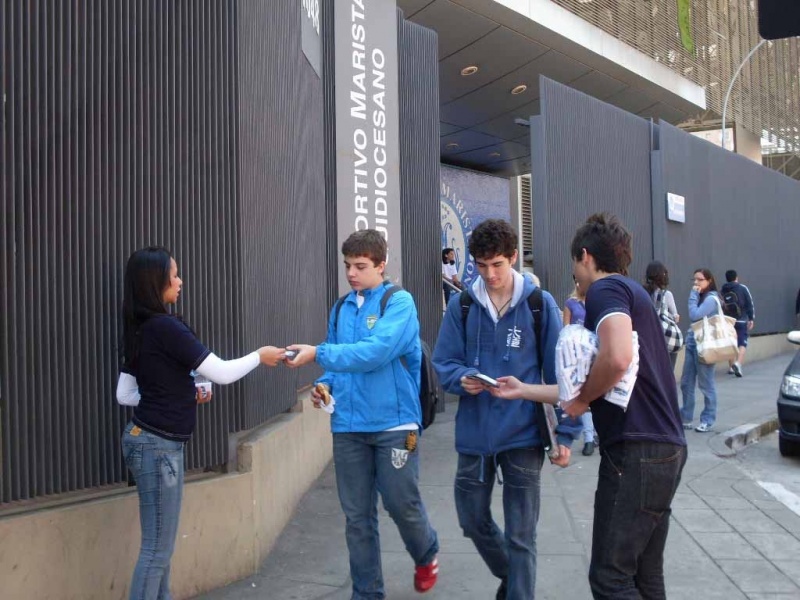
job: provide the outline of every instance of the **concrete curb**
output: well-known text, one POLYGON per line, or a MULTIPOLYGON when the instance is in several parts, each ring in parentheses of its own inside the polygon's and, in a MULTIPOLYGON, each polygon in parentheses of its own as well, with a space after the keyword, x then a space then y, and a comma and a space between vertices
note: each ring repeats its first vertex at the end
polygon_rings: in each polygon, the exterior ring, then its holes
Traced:
POLYGON ((757 442, 760 438, 769 434, 777 430, 779 425, 777 415, 766 418, 758 423, 748 423, 715 435, 710 439, 708 443, 714 454, 720 457, 732 457, 736 455, 738 451, 752 443, 757 442))

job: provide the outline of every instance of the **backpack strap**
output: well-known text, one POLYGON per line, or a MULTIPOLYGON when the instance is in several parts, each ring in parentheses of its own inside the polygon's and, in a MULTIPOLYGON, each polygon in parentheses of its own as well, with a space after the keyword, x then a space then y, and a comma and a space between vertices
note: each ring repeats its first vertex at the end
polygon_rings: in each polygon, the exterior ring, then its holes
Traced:
POLYGON ((338 338, 338 322, 339 314, 341 310, 343 304, 346 298, 350 294, 346 294, 338 298, 334 306, 334 313, 333 328, 338 338))
POLYGON ((537 354, 539 367, 543 368, 542 349, 541 339, 542 335, 543 295, 541 288, 537 286, 528 297, 528 304, 533 316, 534 321, 533 328, 537 346, 537 354))
POLYGON ((403 288, 399 286, 389 283, 384 283, 384 286, 387 288, 381 299, 380 304, 380 318, 384 315, 386 307, 392 295, 402 290, 403 288))
MULTIPOLYGON (((383 284, 386 289, 380 301, 380 309, 379 313, 380 317, 383 317, 387 305, 392 296, 396 293, 403 290, 403 288, 390 282, 387 281, 383 284)), ((404 354, 399 359, 403 367, 407 370, 409 370, 407 360, 404 354)))
POLYGON ((462 321, 462 325, 465 329, 467 319, 473 300, 467 289, 460 292, 460 302, 462 321))
MULTIPOLYGON (((528 304, 533 316, 534 322, 533 328, 536 341, 538 364, 539 369, 541 370, 542 382, 544 382, 542 338, 542 325, 544 308, 543 295, 542 289, 538 285, 528 297, 528 304)), ((534 405, 536 417, 536 421, 539 435, 546 453, 552 449, 552 445, 550 441, 550 432, 543 403, 535 402, 534 405)))
POLYGON ((336 300, 334 307, 334 318, 333 325, 335 330, 338 326, 338 320, 339 314, 341 310, 342 305, 347 296, 347 293, 336 300))

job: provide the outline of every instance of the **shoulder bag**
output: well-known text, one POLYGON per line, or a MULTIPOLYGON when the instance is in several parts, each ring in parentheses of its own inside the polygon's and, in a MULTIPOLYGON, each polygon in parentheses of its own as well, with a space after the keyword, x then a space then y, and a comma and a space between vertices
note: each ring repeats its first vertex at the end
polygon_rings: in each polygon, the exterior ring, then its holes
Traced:
POLYGON ((664 302, 664 291, 660 289, 658 297, 658 303, 657 310, 663 332, 665 336, 665 341, 667 346, 668 352, 673 353, 678 352, 684 343, 684 338, 680 328, 669 313, 664 302))
POLYGON ((718 313, 709 317, 705 317, 700 321, 692 323, 691 327, 695 337, 699 361, 704 364, 713 364, 724 361, 736 360, 738 356, 738 346, 737 337, 734 325, 736 319, 723 315, 720 302, 716 295, 712 295, 719 308, 718 313))

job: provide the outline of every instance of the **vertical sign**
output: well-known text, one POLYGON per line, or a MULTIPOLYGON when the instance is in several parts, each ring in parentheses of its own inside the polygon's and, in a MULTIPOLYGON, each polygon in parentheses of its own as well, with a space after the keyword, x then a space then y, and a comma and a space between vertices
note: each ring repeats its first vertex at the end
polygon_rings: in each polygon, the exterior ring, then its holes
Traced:
POLYGON ((321 24, 321 19, 320 8, 321 0, 298 0, 301 12, 301 44, 304 55, 316 73, 318 77, 322 77, 322 44, 320 32, 321 24))
MULTIPOLYGON (((401 238, 400 203, 397 17, 395 0, 336 0, 334 8, 336 133, 337 213, 338 247, 355 230, 376 229, 386 238, 389 248, 388 275, 399 284, 401 275, 401 238)), ((349 290, 344 273, 340 268, 339 286, 342 291, 349 290)))

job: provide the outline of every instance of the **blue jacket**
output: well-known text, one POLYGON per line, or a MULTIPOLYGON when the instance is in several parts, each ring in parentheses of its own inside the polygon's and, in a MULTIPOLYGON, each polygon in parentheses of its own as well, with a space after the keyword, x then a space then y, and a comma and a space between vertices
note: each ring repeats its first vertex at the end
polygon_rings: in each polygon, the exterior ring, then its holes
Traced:
MULTIPOLYGON (((551 295, 543 291, 544 312, 542 322, 542 330, 544 370, 539 367, 533 325, 533 316, 527 301, 535 286, 525 277, 522 294, 496 325, 484 306, 477 300, 473 288, 469 289, 473 302, 464 328, 459 295, 454 296, 448 305, 432 358, 433 365, 445 390, 460 396, 456 422, 456 448, 459 453, 473 455, 492 455, 509 449, 542 446, 535 420, 535 405, 531 401, 498 399, 485 391, 475 396, 465 393, 459 382, 463 376, 480 372, 491 377, 512 375, 527 383, 541 383, 542 370, 546 383, 556 384, 555 367, 555 348, 561 325, 560 311, 551 295)), ((568 447, 581 430, 580 420, 565 418, 557 429, 559 443, 568 447)))
POLYGON ((380 318, 380 301, 387 287, 383 285, 363 292, 364 304, 358 309, 354 290, 345 297, 338 316, 338 325, 334 331, 335 308, 330 312, 327 341, 317 347, 316 362, 326 370, 318 381, 328 384, 336 402, 331 421, 332 432, 378 432, 409 423, 416 423, 421 426, 421 413, 419 402, 421 351, 418 316, 412 296, 404 290, 396 292, 388 302, 384 314, 380 318))

